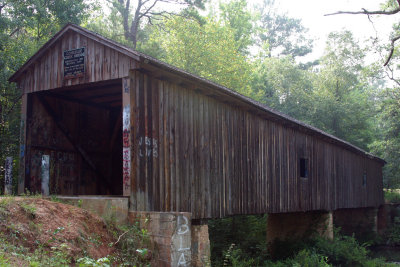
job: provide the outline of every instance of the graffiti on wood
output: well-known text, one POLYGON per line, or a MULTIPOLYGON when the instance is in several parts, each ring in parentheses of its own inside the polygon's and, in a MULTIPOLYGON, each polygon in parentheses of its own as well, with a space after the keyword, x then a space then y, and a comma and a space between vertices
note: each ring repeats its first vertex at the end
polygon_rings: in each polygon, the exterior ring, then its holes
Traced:
POLYGON ((131 157, 130 148, 125 148, 124 146, 123 151, 123 178, 124 190, 129 190, 130 186, 130 181, 131 163, 131 157))
POLYGON ((131 163, 131 158, 130 137, 130 105, 126 105, 128 106, 124 106, 123 111, 123 188, 124 192, 129 192, 130 186, 131 163))
POLYGON ((140 157, 150 157, 152 156, 156 158, 158 157, 158 144, 157 139, 148 137, 149 136, 144 136, 146 137, 140 137, 138 142, 139 146, 138 147, 139 151, 138 152, 140 157))

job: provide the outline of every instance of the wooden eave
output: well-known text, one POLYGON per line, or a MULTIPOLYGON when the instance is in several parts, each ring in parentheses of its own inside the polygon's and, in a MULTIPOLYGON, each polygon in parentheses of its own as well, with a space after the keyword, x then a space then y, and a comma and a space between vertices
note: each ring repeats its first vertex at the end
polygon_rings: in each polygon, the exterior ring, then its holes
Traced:
POLYGON ((304 123, 272 109, 248 97, 242 95, 230 89, 185 71, 147 55, 124 46, 114 41, 104 37, 96 33, 73 24, 67 24, 44 45, 16 72, 9 78, 9 82, 17 82, 22 74, 51 47, 55 43, 68 31, 74 31, 84 36, 109 47, 139 62, 139 70, 150 72, 154 76, 160 79, 167 78, 172 81, 179 84, 188 84, 191 88, 211 97, 249 111, 257 115, 289 127, 319 138, 325 141, 339 146, 377 161, 384 165, 386 162, 382 159, 371 154, 349 143, 310 125, 304 123))

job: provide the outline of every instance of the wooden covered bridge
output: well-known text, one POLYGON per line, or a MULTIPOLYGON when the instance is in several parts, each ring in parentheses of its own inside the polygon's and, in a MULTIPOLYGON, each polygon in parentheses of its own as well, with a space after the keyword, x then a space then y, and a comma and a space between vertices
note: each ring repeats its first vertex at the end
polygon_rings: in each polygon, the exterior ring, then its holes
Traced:
POLYGON ((41 165, 43 155, 50 155, 50 193, 61 195, 95 195, 124 196, 129 198, 129 211, 158 212, 186 212, 194 222, 240 214, 286 213, 364 208, 376 208, 383 203, 382 172, 384 161, 342 140, 271 109, 231 90, 140 53, 78 26, 69 24, 53 37, 10 78, 10 82, 16 82, 22 91, 21 148, 21 161, 18 191, 22 193, 26 188, 33 192, 41 190, 41 165))

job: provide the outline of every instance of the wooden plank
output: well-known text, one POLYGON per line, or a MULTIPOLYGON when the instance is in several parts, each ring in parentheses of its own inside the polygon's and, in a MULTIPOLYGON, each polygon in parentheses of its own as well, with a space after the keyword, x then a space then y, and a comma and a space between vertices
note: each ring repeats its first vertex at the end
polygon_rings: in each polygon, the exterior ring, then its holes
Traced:
POLYGON ((195 97, 193 91, 189 91, 188 94, 188 122, 189 126, 188 129, 188 159, 189 171, 190 195, 191 196, 187 198, 190 200, 189 206, 189 210, 194 216, 198 215, 195 213, 196 207, 196 186, 195 163, 195 156, 194 152, 195 146, 196 141, 195 134, 194 110, 195 109, 194 102, 195 97))
POLYGON ((151 105, 151 99, 149 94, 151 89, 149 81, 147 75, 143 75, 143 88, 144 102, 143 100, 144 108, 144 130, 143 143, 143 147, 144 159, 143 157, 144 165, 144 201, 145 207, 144 205, 144 210, 151 210, 151 205, 152 199, 150 195, 152 186, 151 175, 152 170, 151 161, 152 156, 151 153, 151 145, 152 140, 151 131, 151 115, 149 112, 151 105))
POLYGON ((168 83, 164 83, 164 109, 163 114, 164 136, 164 166, 165 188, 165 206, 164 211, 172 211, 171 202, 171 186, 170 165, 171 167, 170 158, 170 131, 169 116, 170 118, 169 107, 170 104, 169 99, 170 89, 168 83))
POLYGON ((139 149, 138 153, 139 157, 138 168, 137 191, 138 210, 145 210, 146 205, 147 205, 145 197, 146 191, 146 171, 145 173, 146 164, 145 137, 145 126, 146 122, 145 113, 145 96, 144 73, 138 73, 139 77, 138 76, 139 81, 138 96, 139 101, 138 104, 138 117, 139 119, 137 124, 135 125, 139 127, 138 142, 138 149, 139 149))
POLYGON ((176 204, 175 211, 181 211, 182 209, 181 197, 184 192, 184 182, 182 173, 181 168, 182 162, 181 158, 182 154, 182 148, 181 150, 182 145, 181 136, 182 127, 183 127, 181 118, 182 114, 182 105, 181 101, 182 89, 180 86, 175 86, 174 91, 174 106, 175 108, 174 117, 175 140, 174 144, 175 166, 174 165, 175 173, 175 198, 176 204))
MULTIPOLYGON (((131 94, 133 94, 134 90, 135 81, 133 75, 132 76, 123 78, 122 81, 122 108, 120 117, 122 118, 122 144, 123 146, 122 151, 123 155, 122 159, 123 163, 122 170, 123 178, 122 176, 123 192, 123 196, 131 196, 131 189, 133 185, 133 188, 136 181, 136 178, 132 170, 132 156, 134 152, 134 146, 131 142, 132 138, 132 127, 135 123, 132 112, 133 107, 131 107, 131 94)), ((121 124, 116 123, 116 127, 121 124)), ((115 129, 114 133, 118 132, 115 129)), ((132 192, 135 194, 135 191, 132 192)), ((136 196, 132 197, 135 198, 136 196)), ((110 143, 113 144, 113 142, 110 143)))
POLYGON ((152 111, 152 177, 153 185, 152 189, 153 205, 153 210, 160 210, 160 200, 161 202, 159 190, 160 185, 159 166, 159 117, 160 113, 159 104, 159 82, 153 79, 151 81, 151 86, 152 94, 150 98, 152 107, 151 113, 152 111))
POLYGON ((103 64, 102 68, 103 72, 102 74, 103 80, 107 80, 110 79, 111 75, 111 51, 109 47, 105 46, 104 47, 104 56, 102 64, 103 64))
POLYGON ((165 108, 164 101, 164 83, 158 80, 159 92, 159 118, 158 122, 159 134, 159 154, 158 152, 159 158, 159 187, 160 199, 159 210, 166 211, 166 184, 164 164, 165 164, 164 158, 165 154, 164 149, 165 145, 164 132, 165 134, 164 127, 165 108))
POLYGON ((175 125, 175 111, 176 103, 174 98, 176 94, 175 93, 175 84, 169 84, 168 87, 168 116, 169 132, 170 130, 169 137, 169 161, 170 183, 171 205, 171 211, 176 211, 177 206, 176 205, 176 185, 177 187, 176 178, 176 169, 175 163, 176 165, 175 158, 176 154, 175 149, 175 141, 176 143, 175 136, 176 132, 175 125))

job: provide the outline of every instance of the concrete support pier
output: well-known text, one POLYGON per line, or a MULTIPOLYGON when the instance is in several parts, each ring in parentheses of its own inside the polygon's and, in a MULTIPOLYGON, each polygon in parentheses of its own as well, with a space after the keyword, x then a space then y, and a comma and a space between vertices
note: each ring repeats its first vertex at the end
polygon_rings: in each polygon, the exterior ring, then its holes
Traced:
POLYGON ((207 223, 202 225, 192 225, 192 266, 196 267, 211 266, 211 257, 210 244, 208 227, 207 223))
POLYGON ((300 239, 305 237, 309 237, 315 233, 328 238, 333 238, 332 212, 316 211, 311 212, 282 213, 274 213, 268 214, 267 221, 267 243, 271 245, 274 241, 279 240, 283 241, 286 240, 300 239))
POLYGON ((333 222, 335 227, 339 227, 342 233, 347 235, 351 235, 354 233, 356 237, 361 237, 370 234, 376 234, 378 225, 378 208, 355 208, 353 209, 340 209, 333 211, 333 222))
POLYGON ((199 266, 210 266, 210 245, 208 231, 208 225, 192 225, 191 213, 183 212, 143 212, 135 211, 129 213, 128 218, 130 223, 135 223, 139 221, 141 227, 147 229, 151 240, 154 244, 151 266, 181 267, 199 266))

